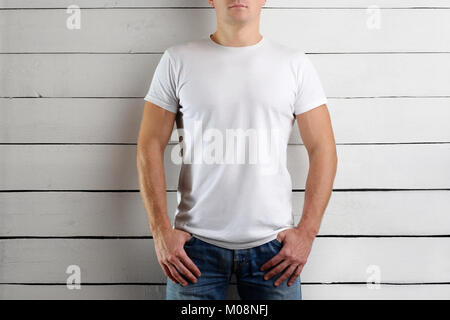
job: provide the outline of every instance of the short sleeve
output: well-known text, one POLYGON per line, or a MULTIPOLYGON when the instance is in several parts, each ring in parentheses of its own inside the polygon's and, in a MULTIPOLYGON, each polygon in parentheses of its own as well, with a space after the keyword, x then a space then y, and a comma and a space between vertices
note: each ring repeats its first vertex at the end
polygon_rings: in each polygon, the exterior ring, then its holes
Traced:
POLYGON ((165 50, 155 70, 148 92, 144 98, 144 100, 151 102, 173 113, 177 113, 179 105, 179 101, 176 94, 176 75, 172 59, 168 51, 165 50))
POLYGON ((298 79, 297 80, 298 85, 296 99, 294 105, 294 114, 297 115, 305 112, 310 110, 323 104, 327 104, 327 99, 320 80, 317 73, 315 68, 309 58, 303 53, 303 60, 297 75, 298 79))

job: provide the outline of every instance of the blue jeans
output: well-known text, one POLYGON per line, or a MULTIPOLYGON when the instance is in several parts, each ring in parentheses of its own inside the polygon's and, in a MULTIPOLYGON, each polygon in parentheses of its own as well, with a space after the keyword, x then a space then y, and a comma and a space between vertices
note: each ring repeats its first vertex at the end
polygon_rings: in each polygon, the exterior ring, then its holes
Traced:
POLYGON ((259 246, 247 249, 238 249, 232 250, 216 246, 201 240, 193 236, 185 243, 184 248, 187 254, 201 271, 201 275, 195 284, 186 278, 188 285, 184 287, 180 284, 174 282, 167 277, 166 294, 166 300, 222 300, 226 299, 227 288, 233 271, 236 275, 238 292, 241 300, 302 300, 300 275, 291 286, 287 285, 290 277, 275 288, 274 283, 284 272, 278 274, 267 280, 262 277, 272 269, 260 271, 260 267, 278 253, 282 247, 282 243, 276 239, 259 246))

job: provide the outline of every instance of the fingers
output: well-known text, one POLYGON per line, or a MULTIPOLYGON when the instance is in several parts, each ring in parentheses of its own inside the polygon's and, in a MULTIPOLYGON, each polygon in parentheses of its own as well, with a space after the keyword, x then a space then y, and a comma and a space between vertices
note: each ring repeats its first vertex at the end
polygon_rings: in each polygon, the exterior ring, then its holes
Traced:
POLYGON ((289 276, 293 273, 297 266, 293 264, 291 265, 290 265, 288 269, 275 281, 274 285, 277 286, 284 282, 289 276))
POLYGON ((287 268, 289 264, 287 261, 283 261, 282 263, 277 266, 267 273, 266 274, 264 277, 264 280, 267 280, 271 278, 275 275, 281 272, 286 268, 287 268))
POLYGON ((197 278, 188 270, 180 260, 178 260, 172 263, 178 268, 179 272, 187 278, 192 282, 195 283, 197 282, 197 278))
POLYGON ((273 257, 261 266, 260 271, 263 271, 267 269, 271 268, 271 267, 276 265, 283 260, 283 256, 279 253, 281 253, 281 251, 273 257))
POLYGON ((294 274, 290 279, 288 283, 288 286, 292 285, 300 274, 302 270, 304 265, 299 265, 299 267, 298 265, 294 274))
POLYGON ((181 284, 185 286, 189 283, 183 278, 183 276, 193 283, 197 283, 197 279, 193 272, 199 277, 201 276, 201 272, 191 259, 187 255, 184 250, 176 255, 169 257, 162 265, 164 266, 167 276, 173 281, 181 284))
MULTIPOLYGON (((167 277, 169 277, 173 282, 178 283, 184 286, 188 285, 187 279, 188 280, 193 283, 197 283, 197 277, 201 277, 201 272, 191 259, 187 255, 183 247, 182 242, 178 247, 173 249, 164 248, 163 252, 158 255, 158 259, 167 277), (162 256, 160 259, 160 254, 162 256)), ((192 236, 190 233, 182 231, 186 236, 186 241, 190 239, 192 236)))
POLYGON ((193 261, 190 259, 186 253, 183 253, 180 258, 183 264, 190 270, 198 277, 202 276, 200 271, 193 261))
POLYGON ((170 271, 166 265, 162 264, 161 264, 163 269, 166 276, 170 278, 173 282, 177 283, 176 279, 171 275, 170 271))
POLYGON ((168 269, 169 269, 171 274, 176 280, 175 282, 179 283, 184 286, 185 286, 188 284, 186 280, 183 279, 176 269, 171 263, 167 263, 166 265, 168 269))

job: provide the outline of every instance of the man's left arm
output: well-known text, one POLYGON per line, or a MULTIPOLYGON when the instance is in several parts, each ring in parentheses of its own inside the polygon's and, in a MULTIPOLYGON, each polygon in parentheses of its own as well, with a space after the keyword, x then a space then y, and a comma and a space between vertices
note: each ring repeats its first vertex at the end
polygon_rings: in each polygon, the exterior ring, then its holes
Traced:
POLYGON ((337 168, 337 156, 335 140, 327 106, 324 104, 296 116, 300 133, 309 158, 309 169, 306 184, 303 210, 301 219, 297 227, 280 232, 277 237, 283 244, 281 251, 261 267, 261 272, 274 266, 264 277, 267 280, 279 273, 284 272, 275 283, 275 287, 289 278, 288 286, 292 284, 300 274, 306 262, 312 247, 313 241, 318 233, 323 215, 330 199, 337 168))

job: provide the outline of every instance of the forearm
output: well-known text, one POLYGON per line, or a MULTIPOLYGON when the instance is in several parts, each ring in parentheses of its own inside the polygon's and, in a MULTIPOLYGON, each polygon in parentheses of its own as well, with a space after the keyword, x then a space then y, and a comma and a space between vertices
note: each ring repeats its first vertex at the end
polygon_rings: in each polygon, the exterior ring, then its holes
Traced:
POLYGON ((138 146, 137 157, 137 162, 140 193, 147 213, 149 226, 153 236, 158 236, 168 230, 172 229, 169 217, 167 213, 166 196, 166 188, 164 170, 164 149, 156 142, 150 142, 143 146, 138 146))
POLYGON ((304 202, 302 217, 297 227, 297 228, 307 233, 313 238, 316 236, 319 230, 323 215, 330 199, 337 167, 337 158, 335 145, 330 145, 328 146, 324 146, 313 151, 309 155, 309 170, 306 183, 304 202))

